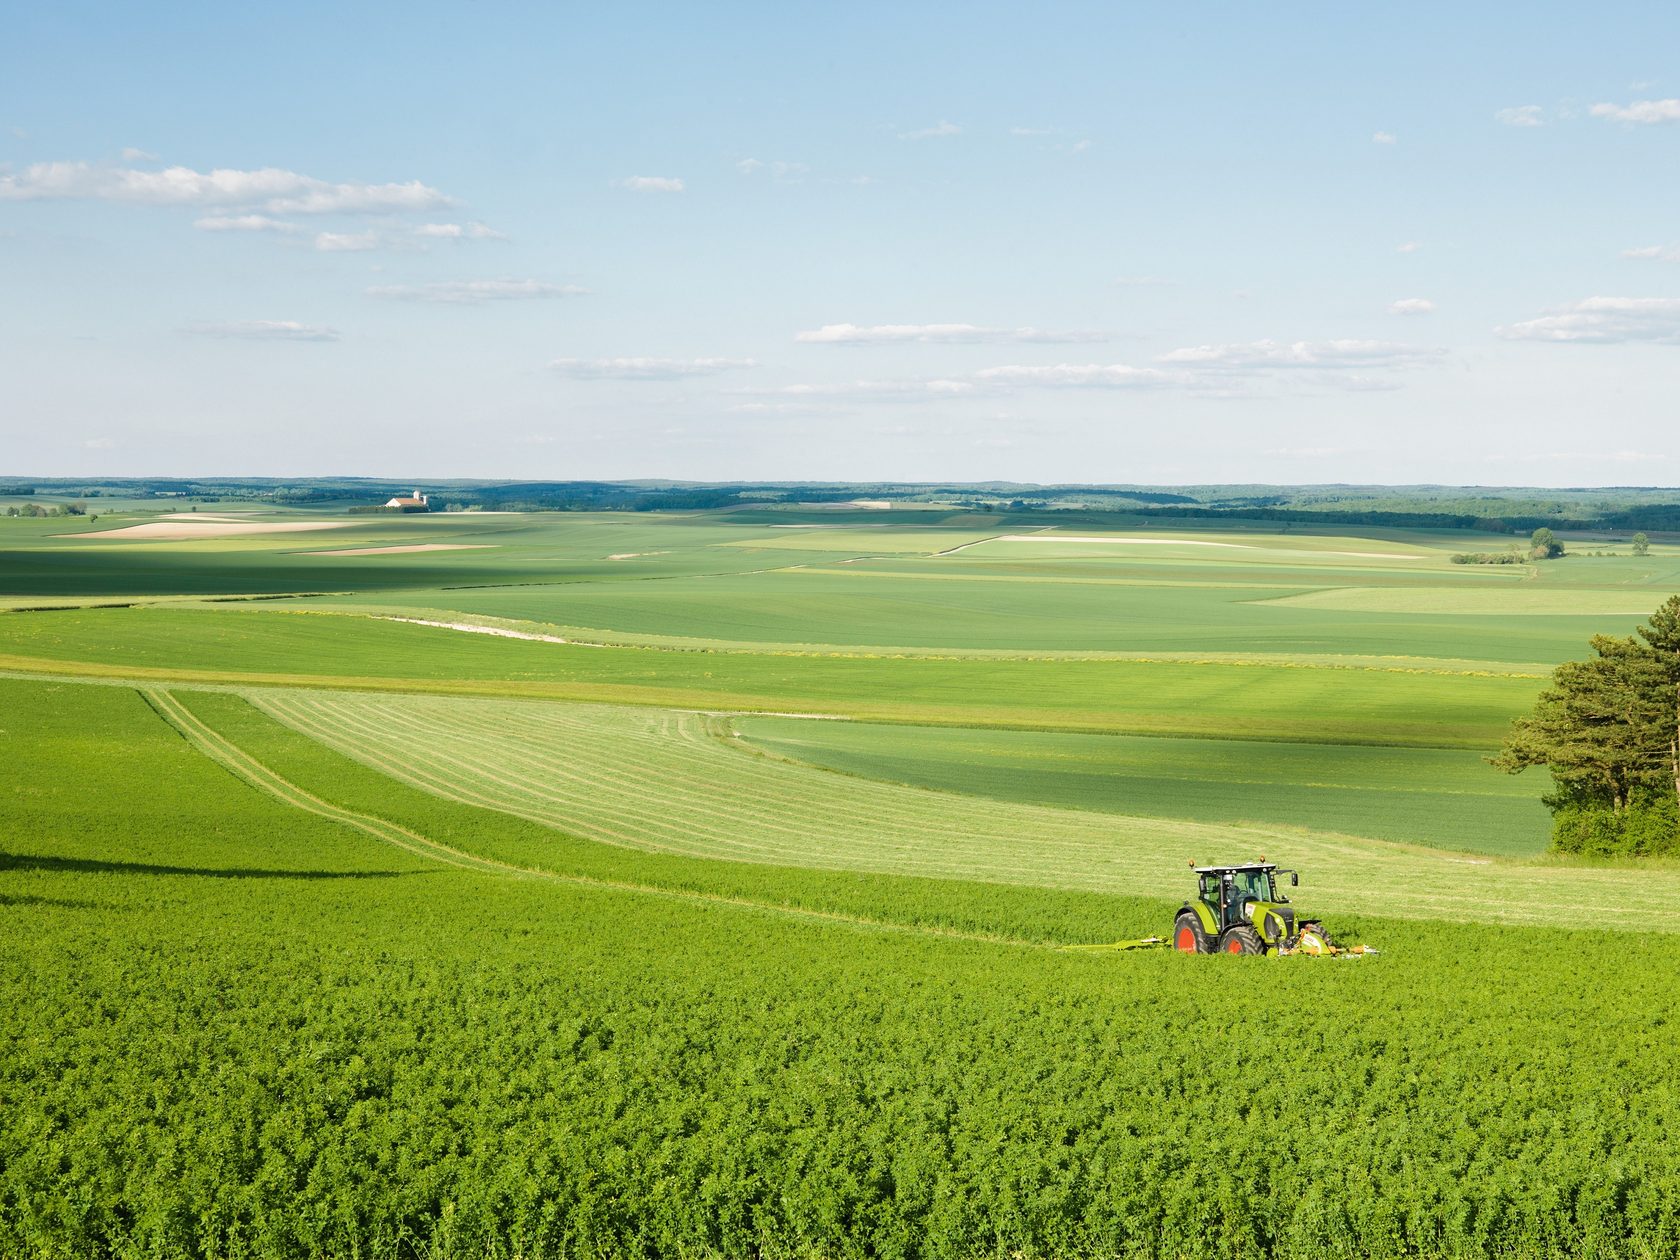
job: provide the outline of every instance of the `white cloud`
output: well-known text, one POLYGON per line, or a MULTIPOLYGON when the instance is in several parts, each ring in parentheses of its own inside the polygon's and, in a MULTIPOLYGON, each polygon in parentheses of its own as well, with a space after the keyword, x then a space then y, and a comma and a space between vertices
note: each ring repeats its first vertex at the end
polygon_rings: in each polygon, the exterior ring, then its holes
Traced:
POLYGON ((985 395, 1021 388, 1072 389, 1178 389, 1218 396, 1250 395, 1257 380, 1276 370, 1316 369, 1309 376, 1315 385, 1360 391, 1400 389, 1392 379, 1363 372, 1412 366, 1445 354, 1443 350, 1387 342, 1342 340, 1283 344, 1272 341, 1184 348, 1159 357, 1153 366, 1113 363, 1004 364, 980 369, 967 378, 859 380, 839 383, 808 383, 734 391, 742 396, 780 401, 747 403, 736 410, 787 411, 801 403, 841 400, 922 401, 985 395))
POLYGON ((961 133, 961 127, 946 120, 941 120, 928 127, 898 133, 898 139, 912 141, 953 136, 961 133))
MULTIPOLYGON (((854 399, 919 400, 928 401, 971 394, 976 388, 972 382, 945 378, 929 379, 864 379, 847 382, 799 383, 775 387, 739 390, 738 394, 754 397, 770 397, 793 400, 854 399)), ((754 408, 768 410, 767 406, 760 405, 754 408)))
POLYGON ((509 239, 507 235, 480 222, 473 221, 466 223, 428 223, 415 226, 414 235, 425 238, 467 240, 488 240, 505 241, 509 239))
POLYGON ((1591 451, 1572 451, 1501 453, 1487 455, 1488 459, 1501 462, 1510 461, 1528 463, 1550 462, 1589 463, 1595 462, 1626 463, 1666 462, 1674 459, 1672 455, 1626 449, 1613 452, 1591 451))
POLYGON ((47 200, 86 199, 161 206, 241 206, 261 208, 275 214, 392 212, 436 208, 450 203, 442 193, 417 181, 399 184, 331 183, 283 169, 269 168, 254 170, 218 169, 203 173, 179 165, 156 171, 71 161, 32 164, 16 174, 0 174, 0 200, 47 200))
POLYGON ((247 214, 232 216, 208 216, 197 219, 193 225, 198 230, 218 232, 270 232, 280 234, 292 234, 302 230, 296 224, 259 214, 247 214))
POLYGON ((1376 131, 1371 138, 1373 143, 1381 145, 1393 145, 1397 143, 1398 137, 1393 133, 1382 131, 1376 131))
POLYGON ((314 239, 314 249, 323 252, 361 252, 376 249, 382 244, 377 232, 348 233, 320 232, 314 239))
POLYGON ((1494 329, 1498 335, 1510 339, 1571 343, 1607 344, 1633 342, 1680 344, 1680 298, 1631 298, 1594 296, 1550 311, 1540 317, 1494 329))
POLYGON ((1495 119, 1504 125, 1525 128, 1535 128, 1543 125, 1542 107, 1538 105, 1524 105, 1501 109, 1496 112, 1495 119))
POLYGON ((325 326, 305 324, 295 321, 250 320, 214 323, 203 323, 192 325, 185 330, 192 334, 220 338, 320 342, 336 341, 339 337, 337 330, 325 326))
POLYGON ((947 343, 983 344, 1002 343, 1077 343, 1107 340, 1105 334, 1085 331, 1048 332, 1031 328, 1002 329, 965 324, 906 324, 863 326, 846 323, 826 325, 818 329, 798 332, 794 341, 805 343, 834 344, 947 343))
POLYGON ((1416 241, 1407 241, 1401 243, 1395 247, 1395 252, 1399 254, 1409 254, 1417 252, 1422 248, 1421 243, 1416 241))
POLYGON ((82 440, 77 444, 82 448, 89 450, 102 450, 113 449, 117 444, 111 439, 107 437, 96 437, 82 440))
POLYGON ((751 175, 767 168, 774 180, 793 180, 810 173, 811 168, 808 164, 786 160, 776 160, 767 162, 751 157, 735 162, 736 170, 745 175, 751 175))
POLYGON ((1621 252, 1621 257, 1625 259, 1662 261, 1667 262, 1680 262, 1680 246, 1658 246, 1654 245, 1627 249, 1621 252))
POLYGON ((1406 366, 1439 357, 1444 350, 1376 340, 1342 339, 1285 343, 1266 339, 1248 343, 1208 345, 1181 348, 1158 357, 1158 362, 1210 371, 1233 372, 1308 369, 1338 369, 1406 366))
POLYGON ((718 373, 755 367, 756 360, 712 357, 681 359, 650 357, 623 357, 591 359, 564 358, 555 360, 550 366, 563 375, 579 379, 668 380, 714 375, 718 373))
POLYGON ((139 148, 125 147, 120 152, 121 160, 129 162, 155 162, 161 160, 157 154, 139 148))
POLYGON ((1120 388, 1155 387, 1180 382, 1182 377, 1153 368, 1141 368, 1124 364, 1063 364, 1050 365, 1004 365, 981 370, 976 377, 989 384, 1073 388, 1120 388))
POLYGON ((1434 302, 1428 299, 1415 297, 1397 300, 1389 305, 1388 309, 1389 313, 1399 315, 1419 315, 1432 313, 1436 308, 1434 302))
POLYGON ((1680 98, 1668 98, 1659 100, 1643 100, 1624 105, 1605 103, 1594 104, 1589 111, 1592 116, 1626 124, 1645 125, 1680 122, 1680 98))
POLYGON ((1393 392, 1403 388, 1402 384, 1390 378, 1380 378, 1367 376, 1356 373, 1331 373, 1320 379, 1324 379, 1336 387, 1351 392, 1393 392))
POLYGON ((617 181, 617 186, 627 190, 642 192, 680 193, 685 191, 685 184, 682 178, 653 176, 633 176, 617 181))
POLYGON ((589 290, 573 285, 563 285, 531 280, 505 280, 488 280, 440 282, 420 285, 391 285, 373 286, 366 290, 369 295, 400 300, 450 304, 482 304, 490 301, 556 298, 587 294, 589 290))

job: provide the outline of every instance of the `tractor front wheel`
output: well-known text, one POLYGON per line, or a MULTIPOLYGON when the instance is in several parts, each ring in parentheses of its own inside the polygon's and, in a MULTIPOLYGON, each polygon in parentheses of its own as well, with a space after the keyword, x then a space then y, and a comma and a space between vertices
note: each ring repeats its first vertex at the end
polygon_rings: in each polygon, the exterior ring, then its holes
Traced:
POLYGON ((1197 915, 1187 911, 1176 918, 1173 939, 1174 949, 1180 952, 1205 954, 1211 952, 1210 943, 1204 933, 1197 915))
POLYGON ((1227 930, 1221 937, 1219 946, 1220 952, 1230 954, 1265 954, 1265 946, 1259 934, 1251 926, 1241 925, 1227 930))

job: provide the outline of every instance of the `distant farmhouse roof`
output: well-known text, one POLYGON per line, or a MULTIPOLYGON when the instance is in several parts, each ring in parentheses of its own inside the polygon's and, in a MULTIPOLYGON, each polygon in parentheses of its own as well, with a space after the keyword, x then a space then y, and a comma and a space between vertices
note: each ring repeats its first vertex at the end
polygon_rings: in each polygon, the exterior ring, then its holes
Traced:
POLYGON ((429 506, 427 496, 417 487, 411 496, 396 496, 387 501, 384 507, 408 510, 424 509, 429 506))

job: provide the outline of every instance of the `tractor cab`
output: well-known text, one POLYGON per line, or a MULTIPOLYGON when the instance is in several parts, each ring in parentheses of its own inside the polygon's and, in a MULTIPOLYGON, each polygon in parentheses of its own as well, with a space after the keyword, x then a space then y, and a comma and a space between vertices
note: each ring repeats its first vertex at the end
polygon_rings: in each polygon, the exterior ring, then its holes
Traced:
POLYGON ((1249 902, 1277 905, 1288 904, 1289 898, 1279 890, 1277 875, 1287 873, 1293 885, 1298 883, 1298 876, 1294 871, 1280 872, 1274 864, 1252 864, 1240 866, 1196 868, 1199 898, 1212 913, 1220 930, 1250 921, 1244 910, 1249 902))

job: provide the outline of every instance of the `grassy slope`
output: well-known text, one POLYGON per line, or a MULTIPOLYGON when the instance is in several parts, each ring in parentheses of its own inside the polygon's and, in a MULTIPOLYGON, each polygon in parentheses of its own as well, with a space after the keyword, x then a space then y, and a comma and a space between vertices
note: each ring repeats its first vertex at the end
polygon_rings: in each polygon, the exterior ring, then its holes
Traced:
POLYGON ((1272 826, 1235 827, 997 802, 834 774, 747 752, 713 718, 657 710, 413 696, 401 698, 289 690, 250 694, 263 711, 387 774, 464 803, 500 808, 579 836, 657 852, 829 869, 908 874, 1171 898, 1184 895, 1183 861, 1240 861, 1261 852, 1308 873, 1304 899, 1314 911, 1505 923, 1554 924, 1561 905, 1585 921, 1636 931, 1680 932, 1668 870, 1590 869, 1459 856, 1372 840, 1272 826))
POLYGON ((1497 743, 1512 716, 1526 708, 1540 684, 1534 678, 1260 666, 1082 660, 886 658, 800 654, 691 653, 629 648, 600 649, 501 639, 389 622, 278 612, 137 608, 12 614, 0 618, 0 668, 30 669, 52 662, 88 662, 92 672, 189 677, 203 681, 298 682, 328 685, 476 691, 717 708, 823 711, 907 721, 1487 748, 1497 743))
MULTIPOLYGON (((251 792, 192 749, 125 690, 5 682, 0 756, 11 828, 1 860, 0 1043, 0 1249, 17 1254, 295 1257, 416 1251, 442 1260, 491 1254, 873 1255, 907 1257, 1192 1254, 1671 1254, 1680 1243, 1680 1155, 1659 1136, 1680 1124, 1680 1095, 1640 1066, 1680 1055, 1671 974, 1625 963, 1625 937, 1370 921, 1389 953, 1353 966, 1047 952, 800 922, 744 911, 435 869, 251 792), (1277 1124, 1295 1134, 1291 1158, 1274 1158, 1277 1124), (1210 1128, 1207 1098, 1240 1099, 1210 1128)), ((243 713, 230 697, 192 702, 321 789, 422 827, 439 822, 433 806, 243 713)), ((486 839, 511 820, 474 810, 458 824, 486 839)))
POLYGON ((308 792, 358 813, 412 825, 425 836, 466 853, 527 870, 723 899, 763 911, 809 912, 928 931, 978 934, 1027 943, 1094 943, 1157 934, 1179 903, 1077 890, 1053 890, 852 871, 829 871, 715 860, 600 843, 497 809, 489 809, 422 790, 367 766, 279 722, 235 694, 172 691, 173 700, 237 748, 308 792))
POLYGON ((1577 560, 1577 572, 1594 565, 1596 584, 1566 585, 1553 569, 1467 571, 1438 560, 1435 571, 1397 562, 1384 571, 1342 563, 1118 558, 1109 563, 1029 557, 1008 565, 983 560, 977 551, 941 557, 794 566, 794 553, 765 553, 761 570, 609 586, 569 584, 450 591, 425 602, 467 613, 591 629, 596 636, 639 635, 733 644, 830 644, 854 647, 1051 650, 1326 652, 1556 663, 1577 652, 1587 625, 1626 632, 1680 582, 1672 560, 1657 569, 1633 558, 1577 560))
POLYGON ((845 773, 1002 800, 1217 823, 1254 822, 1291 825, 1481 853, 1531 856, 1546 848, 1551 822, 1540 798, 1550 782, 1541 773, 1512 778, 1494 774, 1476 751, 1075 734, 827 722, 768 717, 741 717, 731 722, 754 748, 845 773))

